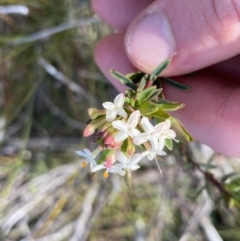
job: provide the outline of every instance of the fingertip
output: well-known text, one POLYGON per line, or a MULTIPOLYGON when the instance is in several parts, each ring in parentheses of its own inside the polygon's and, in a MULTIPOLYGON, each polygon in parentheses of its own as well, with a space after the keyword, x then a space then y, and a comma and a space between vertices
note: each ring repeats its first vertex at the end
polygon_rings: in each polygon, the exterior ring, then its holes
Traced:
POLYGON ((126 89, 125 86, 118 81, 110 75, 109 70, 110 69, 112 69, 121 73, 124 74, 130 73, 136 71, 136 70, 133 66, 129 61, 126 55, 124 50, 123 39, 123 35, 121 34, 114 34, 109 36, 108 36, 100 41, 97 45, 95 50, 94 57, 96 63, 99 68, 108 80, 115 86, 118 91, 122 92, 126 89))

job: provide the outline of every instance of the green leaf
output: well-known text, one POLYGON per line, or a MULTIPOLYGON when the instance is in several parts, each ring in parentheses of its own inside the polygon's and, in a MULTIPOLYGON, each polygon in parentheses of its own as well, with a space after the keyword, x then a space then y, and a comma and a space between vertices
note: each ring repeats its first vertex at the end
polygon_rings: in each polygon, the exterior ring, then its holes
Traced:
POLYGON ((124 180, 126 185, 129 187, 131 186, 132 176, 132 172, 128 170, 126 170, 126 172, 124 176, 124 180))
POLYGON ((167 67, 170 63, 171 59, 168 59, 162 63, 151 73, 150 78, 151 81, 155 81, 160 74, 161 74, 163 70, 167 68, 167 67))
POLYGON ((158 111, 158 107, 155 105, 148 101, 144 101, 139 105, 139 109, 141 113, 141 114, 145 116, 150 115, 157 111, 158 111))
POLYGON ((158 110, 156 112, 152 113, 152 115, 151 116, 159 119, 164 121, 165 120, 169 118, 170 117, 168 113, 163 110, 158 108, 158 110))
POLYGON ((185 90, 190 90, 191 88, 191 87, 178 82, 169 78, 163 77, 160 78, 165 81, 167 83, 178 89, 185 90))
POLYGON ((137 99, 140 105, 143 101, 144 101, 148 100, 152 95, 155 91, 156 90, 156 86, 152 86, 152 87, 146 89, 138 94, 137 99))
POLYGON ((133 98, 131 98, 130 101, 130 105, 133 107, 135 107, 136 100, 133 98))
POLYGON ((127 86, 133 89, 137 89, 137 86, 130 80, 132 79, 130 79, 118 72, 110 69, 109 72, 110 74, 122 83, 127 86))
POLYGON ((160 96, 160 94, 162 91, 162 89, 156 89, 152 95, 151 98, 152 99, 156 97, 160 96))
POLYGON ((158 107, 166 111, 174 111, 184 107, 184 104, 179 102, 174 102, 163 99, 158 99, 160 100, 153 102, 157 104, 157 106, 160 106, 158 107))
POLYGON ((136 84, 140 82, 140 81, 146 74, 142 72, 138 71, 139 72, 131 73, 127 74, 126 77, 132 81, 133 83, 137 83, 136 84))
POLYGON ((165 139, 165 144, 167 148, 171 151, 173 150, 173 143, 172 139, 165 139))
POLYGON ((171 128, 175 131, 177 135, 176 139, 182 142, 187 144, 188 142, 193 140, 193 138, 190 134, 184 127, 179 120, 176 119, 172 117, 170 117, 171 122, 172 124, 171 128))
POLYGON ((148 76, 149 75, 145 75, 141 78, 139 86, 137 90, 139 92, 140 92, 145 88, 148 76))
POLYGON ((105 162, 107 157, 108 157, 111 152, 114 152, 112 150, 106 149, 102 151, 100 156, 98 160, 98 164, 101 164, 105 162))
POLYGON ((228 174, 222 176, 220 180, 222 183, 229 183, 233 181, 233 180, 240 179, 240 174, 235 172, 232 172, 228 174))

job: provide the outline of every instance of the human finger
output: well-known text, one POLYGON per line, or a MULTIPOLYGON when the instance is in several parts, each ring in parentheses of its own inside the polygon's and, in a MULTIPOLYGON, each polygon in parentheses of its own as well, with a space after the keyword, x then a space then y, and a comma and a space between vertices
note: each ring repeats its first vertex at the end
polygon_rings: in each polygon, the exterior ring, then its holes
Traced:
POLYGON ((171 57, 174 56, 171 64, 164 74, 167 75, 179 75, 195 71, 230 58, 240 53, 240 26, 239 22, 240 16, 240 0, 234 0, 229 1, 223 0, 182 0, 178 1, 172 0, 158 0, 145 9, 131 24, 126 34, 125 41, 125 46, 128 56, 133 64, 139 69, 145 72, 151 72, 158 64, 171 57))
POLYGON ((94 57, 97 64, 99 68, 105 76, 120 92, 124 91, 126 88, 119 82, 109 74, 109 69, 112 69, 119 72, 123 74, 131 73, 136 71, 136 68, 132 65, 127 57, 125 52, 124 49, 124 42, 123 44, 124 35, 122 34, 112 34, 114 35, 110 35, 103 39, 99 42, 95 49, 94 57))
POLYGON ((133 19, 142 11, 155 0, 92 0, 92 7, 93 9, 98 15, 100 17, 108 24, 113 28, 118 31, 121 32, 125 31, 128 26, 133 19))

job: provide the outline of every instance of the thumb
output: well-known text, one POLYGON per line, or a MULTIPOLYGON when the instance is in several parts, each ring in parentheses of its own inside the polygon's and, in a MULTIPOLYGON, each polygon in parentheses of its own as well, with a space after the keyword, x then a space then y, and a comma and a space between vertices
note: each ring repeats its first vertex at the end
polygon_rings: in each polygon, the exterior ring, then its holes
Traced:
POLYGON ((133 65, 145 72, 150 72, 158 65, 165 60, 175 55, 171 64, 164 74, 171 75, 178 75, 188 73, 208 66, 232 57, 240 53, 240 0, 188 0, 158 0, 153 3, 136 18, 129 27, 126 33, 125 40, 125 48, 128 56, 133 65))

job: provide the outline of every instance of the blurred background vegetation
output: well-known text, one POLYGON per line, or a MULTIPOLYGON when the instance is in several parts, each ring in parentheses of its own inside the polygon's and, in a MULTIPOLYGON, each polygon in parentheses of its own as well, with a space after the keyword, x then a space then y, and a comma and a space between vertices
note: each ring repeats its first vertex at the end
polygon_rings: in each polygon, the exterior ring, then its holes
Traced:
POLYGON ((88 119, 87 110, 90 106, 100 107, 101 102, 113 99, 117 92, 107 81, 97 68, 93 59, 94 47, 98 40, 113 31, 97 18, 91 10, 89 0, 63 0, 59 1, 37 0, 0 0, 0 175, 0 240, 7 241, 80 241, 88 240, 92 241, 129 240, 142 241, 146 240, 181 241, 235 241, 240 240, 240 210, 239 206, 240 192, 240 160, 228 158, 215 153, 209 148, 199 143, 193 143, 188 146, 176 145, 174 151, 161 164, 164 174, 160 174, 154 163, 146 162, 144 168, 134 173, 132 187, 127 187, 122 179, 115 175, 106 180, 97 175, 92 179, 87 170, 81 168, 81 161, 74 151, 87 147, 91 150, 92 143, 82 137, 82 132, 88 119))

